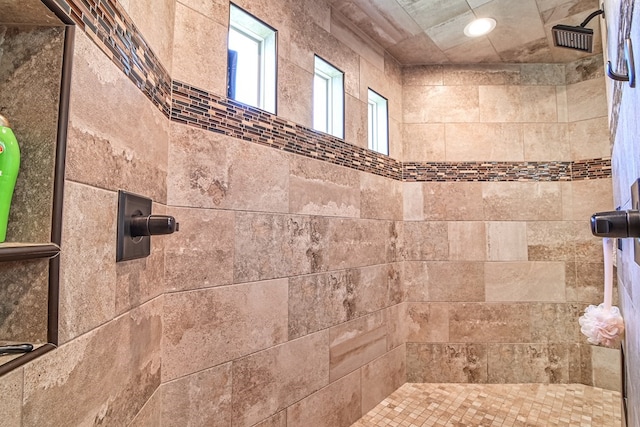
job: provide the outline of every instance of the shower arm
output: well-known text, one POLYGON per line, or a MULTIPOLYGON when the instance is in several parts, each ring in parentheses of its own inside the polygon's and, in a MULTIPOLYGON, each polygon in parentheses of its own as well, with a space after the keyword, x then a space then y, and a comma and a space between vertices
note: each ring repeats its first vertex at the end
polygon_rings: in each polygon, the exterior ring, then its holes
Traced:
POLYGON ((584 27, 595 17, 599 15, 604 14, 604 10, 600 9, 599 10, 592 12, 580 25, 580 27, 584 27))

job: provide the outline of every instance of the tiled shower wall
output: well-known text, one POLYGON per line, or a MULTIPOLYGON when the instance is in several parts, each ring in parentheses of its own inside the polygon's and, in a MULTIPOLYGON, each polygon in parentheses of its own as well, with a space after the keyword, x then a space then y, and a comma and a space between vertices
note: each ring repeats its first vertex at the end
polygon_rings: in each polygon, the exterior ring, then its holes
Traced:
POLYGON ((610 154, 605 91, 601 59, 596 57, 567 65, 533 64, 498 66, 432 66, 412 67, 404 69, 404 159, 414 162, 440 161, 457 164, 481 159, 487 164, 511 163, 536 164, 537 172, 519 177, 505 173, 479 182, 464 182, 441 176, 443 182, 405 182, 404 187, 404 228, 407 354, 407 380, 417 382, 579 382, 618 390, 616 351, 592 348, 585 344, 576 322, 586 305, 602 301, 602 261, 601 240, 590 235, 589 218, 594 211, 612 209, 610 167, 606 161, 599 171, 592 170, 588 179, 581 179, 575 161, 588 158, 608 159, 610 154))
MULTIPOLYGON (((180 121, 166 96, 167 76, 200 91, 197 100, 224 101, 227 1, 100 1, 106 13, 77 32, 73 75, 62 262, 60 348, 1 379, 2 412, 9 425, 105 424, 110 425, 348 425, 406 380, 406 348, 428 345, 446 352, 506 345, 506 354, 540 353, 544 362, 531 368, 531 376, 539 379, 551 347, 531 325, 547 326, 574 315, 571 303, 584 297, 559 297, 556 288, 544 283, 552 298, 496 301, 498 272, 511 272, 520 292, 534 274, 520 274, 552 265, 549 279, 566 293, 579 273, 578 263, 552 261, 546 250, 577 259, 578 243, 571 243, 570 256, 555 232, 595 206, 581 201, 606 181, 535 181, 550 159, 571 173, 575 160, 607 158, 603 153, 576 156, 463 158, 419 157, 402 151, 423 149, 398 142, 414 138, 401 126, 412 106, 403 106, 403 75, 397 64, 363 35, 352 32, 324 1, 243 1, 237 3, 279 30, 279 118, 262 121, 286 129, 278 136, 274 130, 254 135, 257 112, 232 105, 223 120, 241 119, 239 125, 211 127, 212 118, 180 121), (114 263, 116 190, 121 188, 154 198, 154 212, 174 214, 181 224, 179 234, 154 238, 150 258, 118 264, 114 263), (355 147, 301 129, 311 121, 310 92, 314 52, 347 72, 346 141, 355 147), (401 183, 396 158, 413 161, 428 169, 430 161, 471 162, 496 160, 521 165, 527 160, 543 162, 521 182, 401 183), (366 152, 366 90, 368 85, 390 99, 392 159, 366 152), (542 248, 535 259, 504 260, 512 244, 523 258, 522 234, 542 248), (100 19, 121 25, 130 15, 146 41, 130 27, 114 39, 104 32, 100 19), (460 337, 469 315, 487 320, 480 327, 481 340, 460 337), (120 40, 128 41, 149 63, 122 60, 120 40), (352 162, 347 169, 323 144, 344 148, 352 162), (296 155, 289 142, 319 149, 296 155), (446 329, 431 322, 437 314, 450 317, 446 329), (516 338, 505 336, 512 320, 518 325, 516 338), (458 296, 462 277, 468 277, 467 295, 458 296), (252 143, 232 135, 240 127, 252 143), (440 333, 458 338, 449 347, 440 333), (536 308, 545 309, 546 316, 533 316, 536 308), (543 225, 557 226, 547 237, 543 225), (487 248, 488 235, 500 238, 487 248), (567 267, 561 281, 559 263, 567 267), (553 204, 550 218, 543 207, 553 204)), ((86 18, 97 14, 94 1, 75 4, 70 13, 86 18)), ((520 81, 476 84, 517 93, 520 81)), ((560 355, 575 343, 553 328, 560 355)), ((551 84, 559 101, 566 82, 551 84)), ((593 243, 579 232, 577 240, 591 250, 593 243)), ((568 375, 541 379, 566 382, 568 375)), ((567 372, 560 358, 556 372, 567 372)), ((582 294, 597 293, 595 283, 582 294)), ((451 370, 451 380, 459 379, 459 370, 451 370)), ((587 365, 574 372, 589 373, 587 365)))

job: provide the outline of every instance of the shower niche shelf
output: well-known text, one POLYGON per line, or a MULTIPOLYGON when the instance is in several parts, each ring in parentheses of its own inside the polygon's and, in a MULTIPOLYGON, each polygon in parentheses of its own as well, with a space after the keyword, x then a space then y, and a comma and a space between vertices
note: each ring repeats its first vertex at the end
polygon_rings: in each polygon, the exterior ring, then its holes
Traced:
POLYGON ((58 344, 58 313, 63 191, 72 60, 75 25, 59 6, 56 0, 24 0, 20 2, 0 2, 0 26, 3 36, 0 40, 0 61, 3 71, 0 75, 0 85, 4 92, 13 94, 0 99, 0 113, 8 119, 20 146, 21 164, 11 206, 6 242, 0 243, 0 310, 0 344, 5 345, 28 343, 33 345, 33 350, 22 354, 0 354, 0 376, 56 348, 58 344))

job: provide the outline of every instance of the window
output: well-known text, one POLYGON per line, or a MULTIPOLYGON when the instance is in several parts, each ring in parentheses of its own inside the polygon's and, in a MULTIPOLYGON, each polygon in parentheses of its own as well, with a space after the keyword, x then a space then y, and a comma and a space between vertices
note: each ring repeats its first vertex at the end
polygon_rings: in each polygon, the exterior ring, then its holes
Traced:
POLYGON ((373 150, 386 155, 389 155, 388 134, 388 100, 370 89, 368 91, 368 145, 369 149, 373 150))
POLYGON ((248 13, 232 4, 230 8, 230 19, 228 41, 228 97, 245 104, 276 114, 276 31, 248 13))
POLYGON ((344 73, 334 67, 317 56, 315 58, 315 68, 313 92, 313 126, 315 130, 327 133, 340 138, 344 138, 344 73))

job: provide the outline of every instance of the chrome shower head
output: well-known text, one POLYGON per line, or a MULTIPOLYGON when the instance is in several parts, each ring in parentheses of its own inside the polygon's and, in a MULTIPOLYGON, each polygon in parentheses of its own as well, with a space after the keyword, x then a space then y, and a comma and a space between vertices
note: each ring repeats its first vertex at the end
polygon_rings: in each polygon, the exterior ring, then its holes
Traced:
POLYGON ((604 13, 604 10, 597 10, 589 15, 579 26, 559 25, 552 27, 552 32, 554 44, 555 46, 573 49, 591 53, 593 49, 593 30, 585 27, 588 22, 596 16, 604 13))

